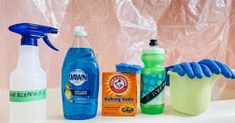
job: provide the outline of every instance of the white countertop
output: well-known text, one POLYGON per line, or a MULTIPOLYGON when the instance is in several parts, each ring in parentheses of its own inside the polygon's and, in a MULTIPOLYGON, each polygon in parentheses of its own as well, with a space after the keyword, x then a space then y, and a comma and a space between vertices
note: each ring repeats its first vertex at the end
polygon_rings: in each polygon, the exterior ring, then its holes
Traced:
MULTIPOLYGON (((61 96, 60 89, 58 88, 56 89, 48 89, 47 106, 47 123, 75 123, 79 122, 86 123, 111 123, 109 122, 116 123, 158 123, 156 122, 163 123, 217 123, 235 123, 235 100, 230 100, 214 101, 210 103, 208 111, 197 116, 189 116, 177 113, 178 112, 173 111, 173 110, 170 105, 167 105, 163 113, 159 115, 147 115, 143 114, 139 111, 137 115, 134 117, 127 117, 123 116, 119 117, 103 116, 101 114, 101 102, 99 102, 99 110, 97 115, 94 119, 80 121, 76 120, 65 120, 63 117, 62 113, 61 96)), ((4 92, 0 93, 0 123, 7 123, 8 121, 8 116, 9 112, 8 110, 9 106, 8 101, 8 94, 7 92, 4 92)))

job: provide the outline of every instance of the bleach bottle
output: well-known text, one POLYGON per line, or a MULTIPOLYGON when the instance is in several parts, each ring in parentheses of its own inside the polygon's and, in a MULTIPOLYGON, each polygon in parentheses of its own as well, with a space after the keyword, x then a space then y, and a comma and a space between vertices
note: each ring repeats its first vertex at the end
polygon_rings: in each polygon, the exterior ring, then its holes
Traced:
POLYGON ((19 23, 21 24, 16 24, 9 27, 10 31, 20 34, 22 36, 21 41, 21 45, 19 55, 18 63, 16 68, 10 75, 10 123, 41 123, 45 122, 46 116, 46 92, 47 94, 46 85, 47 79, 45 71, 41 68, 40 64, 39 55, 38 43, 38 39, 43 38, 43 41, 51 48, 58 51, 50 42, 47 35, 50 33, 55 34, 59 31, 55 28, 41 25, 26 23, 19 23))
POLYGON ((165 100, 165 71, 166 73, 164 66, 163 68, 164 59, 165 61, 164 52, 165 52, 163 48, 158 47, 157 40, 153 39, 151 41, 150 39, 149 47, 143 49, 142 60, 144 64, 144 67, 141 72, 141 94, 140 106, 143 113, 148 114, 159 114, 163 112, 165 100))
POLYGON ((67 119, 81 120, 85 119, 89 119, 95 117, 97 112, 98 97, 99 77, 99 69, 97 61, 94 52, 91 48, 87 39, 87 33, 84 28, 85 27, 80 26, 76 26, 74 32, 75 38, 72 46, 68 51, 63 64, 62 71, 62 89, 61 87, 62 95, 63 107, 64 117, 67 119))

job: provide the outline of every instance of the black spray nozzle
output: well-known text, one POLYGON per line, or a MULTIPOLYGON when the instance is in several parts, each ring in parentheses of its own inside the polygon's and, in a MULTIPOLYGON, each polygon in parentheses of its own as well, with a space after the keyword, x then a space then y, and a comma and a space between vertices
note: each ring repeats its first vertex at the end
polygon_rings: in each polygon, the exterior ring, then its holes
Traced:
POLYGON ((149 45, 150 46, 157 46, 158 44, 157 40, 155 39, 151 39, 149 45))

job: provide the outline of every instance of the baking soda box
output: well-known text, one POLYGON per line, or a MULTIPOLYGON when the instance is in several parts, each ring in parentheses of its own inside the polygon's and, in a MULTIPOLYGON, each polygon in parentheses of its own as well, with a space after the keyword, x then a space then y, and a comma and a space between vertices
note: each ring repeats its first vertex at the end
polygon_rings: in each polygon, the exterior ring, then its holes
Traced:
POLYGON ((111 72, 104 72, 102 78, 102 115, 111 116, 133 116, 136 114, 137 110, 137 81, 136 74, 125 73, 111 72))

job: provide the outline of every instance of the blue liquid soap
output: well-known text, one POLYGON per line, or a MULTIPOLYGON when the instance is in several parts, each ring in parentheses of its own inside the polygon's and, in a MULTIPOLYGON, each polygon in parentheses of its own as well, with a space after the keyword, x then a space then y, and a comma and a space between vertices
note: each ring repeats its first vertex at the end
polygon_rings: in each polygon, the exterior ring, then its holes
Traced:
POLYGON ((85 31, 83 27, 76 27, 75 30, 75 39, 72 47, 69 49, 65 58, 62 70, 62 95, 63 107, 64 117, 67 119, 81 120, 88 119, 95 117, 97 113, 98 98, 99 82, 99 70, 96 58, 94 52, 89 46, 89 44, 86 38, 87 33, 85 31))

